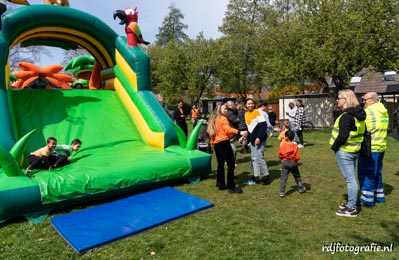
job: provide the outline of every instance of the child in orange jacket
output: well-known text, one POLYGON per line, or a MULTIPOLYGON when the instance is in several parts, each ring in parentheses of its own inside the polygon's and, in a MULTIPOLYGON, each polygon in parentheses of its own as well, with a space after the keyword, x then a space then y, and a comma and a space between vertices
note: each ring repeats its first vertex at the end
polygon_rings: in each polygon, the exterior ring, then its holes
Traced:
POLYGON ((286 120, 283 120, 282 125, 282 129, 278 137, 278 139, 280 142, 280 147, 285 141, 285 134, 290 128, 290 124, 288 119, 284 119, 286 120))
POLYGON ((285 134, 285 142, 281 142, 280 148, 278 154, 279 159, 281 159, 282 163, 282 167, 280 181, 280 196, 281 198, 285 197, 285 193, 286 185, 289 173, 291 172, 293 175, 297 184, 299 193, 303 193, 306 191, 306 187, 303 185, 299 171, 298 164, 296 163, 300 160, 300 155, 299 150, 297 144, 292 142, 295 137, 295 133, 291 130, 287 130, 285 134))

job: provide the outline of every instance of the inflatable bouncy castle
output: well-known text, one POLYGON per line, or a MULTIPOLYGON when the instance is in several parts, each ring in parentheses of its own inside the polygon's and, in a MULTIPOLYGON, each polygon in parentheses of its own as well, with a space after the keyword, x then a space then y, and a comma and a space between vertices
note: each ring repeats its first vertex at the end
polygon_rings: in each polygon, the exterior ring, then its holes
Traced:
POLYGON ((126 36, 119 36, 102 21, 93 16, 75 9, 49 5, 34 5, 17 8, 2 15, 2 28, 0 32, 0 118, 1 122, 0 143, 0 222, 18 216, 24 216, 34 221, 42 219, 54 208, 112 196, 162 185, 186 179, 195 180, 210 173, 211 155, 194 149, 200 124, 194 130, 188 138, 184 134, 171 120, 152 93, 149 58, 139 47, 128 45, 126 36), (41 45, 60 47, 66 49, 85 48, 95 58, 101 83, 98 89, 81 90, 77 89, 13 89, 10 85, 10 74, 8 60, 9 49, 17 44, 22 46, 41 45), (31 178, 24 175, 24 169, 27 165, 26 158, 29 153, 45 145, 46 139, 51 136, 56 137, 59 144, 69 144, 75 137, 83 141, 82 149, 75 153, 73 163, 54 170, 35 170, 31 178))

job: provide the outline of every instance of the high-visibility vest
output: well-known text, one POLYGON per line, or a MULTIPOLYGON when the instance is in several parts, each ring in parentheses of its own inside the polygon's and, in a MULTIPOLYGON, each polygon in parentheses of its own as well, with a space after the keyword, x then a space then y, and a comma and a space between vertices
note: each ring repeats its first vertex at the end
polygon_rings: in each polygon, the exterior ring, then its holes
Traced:
MULTIPOLYGON (((365 121, 360 121, 355 117, 354 117, 357 130, 355 131, 350 131, 349 136, 345 143, 341 146, 339 147, 339 151, 340 150, 351 153, 355 153, 359 151, 361 147, 361 142, 362 142, 364 138, 365 126, 365 121)), ((330 140, 330 145, 332 145, 338 136, 339 132, 339 123, 341 119, 341 117, 347 112, 344 112, 336 119, 332 132, 330 140)))
POLYGON ((389 118, 388 113, 380 113, 381 109, 375 109, 375 106, 384 106, 380 103, 376 103, 366 108, 367 117, 366 118, 366 122, 367 130, 371 132, 372 141, 371 144, 371 150, 374 152, 382 152, 386 150, 387 143, 386 139, 389 122, 389 118))
POLYGON ((198 118, 199 113, 199 109, 192 109, 191 112, 191 118, 198 118))

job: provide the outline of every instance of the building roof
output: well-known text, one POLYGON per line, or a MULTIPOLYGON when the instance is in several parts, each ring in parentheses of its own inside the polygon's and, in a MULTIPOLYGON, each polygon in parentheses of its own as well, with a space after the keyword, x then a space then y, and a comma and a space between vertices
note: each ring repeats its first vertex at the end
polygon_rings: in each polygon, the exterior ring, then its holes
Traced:
POLYGON ((376 92, 379 94, 399 94, 399 82, 397 79, 396 75, 390 77, 388 78, 392 80, 383 80, 387 79, 384 74, 385 73, 379 72, 375 72, 369 71, 362 75, 360 82, 356 82, 351 84, 351 86, 356 94, 364 94, 368 92, 376 92))
POLYGON ((391 81, 389 82, 372 83, 366 84, 361 84, 355 85, 354 90, 355 94, 364 94, 368 92, 375 92, 379 94, 399 94, 399 83, 391 81))

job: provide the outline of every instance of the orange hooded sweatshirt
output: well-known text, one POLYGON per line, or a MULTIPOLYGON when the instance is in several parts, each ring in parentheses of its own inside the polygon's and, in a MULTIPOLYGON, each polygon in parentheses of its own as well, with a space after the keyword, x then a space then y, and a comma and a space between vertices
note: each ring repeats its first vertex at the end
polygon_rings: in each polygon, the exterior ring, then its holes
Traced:
POLYGON ((278 154, 279 159, 284 160, 288 160, 295 163, 299 161, 300 157, 299 148, 298 150, 297 144, 290 142, 282 142, 278 154))

